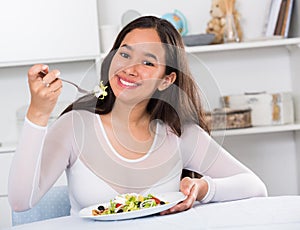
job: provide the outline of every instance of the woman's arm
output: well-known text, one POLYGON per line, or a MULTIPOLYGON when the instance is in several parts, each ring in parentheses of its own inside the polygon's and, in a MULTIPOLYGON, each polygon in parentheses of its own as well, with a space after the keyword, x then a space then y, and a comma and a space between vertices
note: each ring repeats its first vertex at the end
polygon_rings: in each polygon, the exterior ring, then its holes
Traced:
POLYGON ((9 176, 8 195, 9 201, 13 210, 20 211, 28 209, 34 206, 40 199, 56 181, 60 177, 63 172, 74 160, 71 159, 74 145, 72 137, 72 126, 70 116, 73 114, 70 112, 61 117, 49 128, 36 125, 26 118, 19 142, 12 163, 9 176))
POLYGON ((31 96, 31 101, 27 113, 23 129, 11 167, 9 179, 8 192, 8 198, 13 210, 21 211, 32 207, 41 197, 55 181, 65 168, 68 155, 63 153, 64 149, 60 148, 60 144, 55 142, 63 139, 62 133, 54 132, 47 134, 48 130, 47 125, 49 118, 55 106, 61 91, 61 80, 58 79, 59 71, 55 70, 49 71, 48 66, 40 64, 38 64, 31 67, 28 72, 28 80, 31 96))
POLYGON ((267 196, 266 186, 257 175, 236 159, 217 143, 205 132, 199 127, 195 125, 186 126, 181 139, 181 150, 185 168, 203 175, 201 179, 182 178, 180 190, 188 197, 184 202, 163 213, 164 214, 186 210, 192 206, 195 200, 201 201, 202 203, 226 201, 241 199, 260 196, 267 196))
POLYGON ((267 194, 266 188, 264 184, 258 176, 248 168, 236 159, 199 127, 195 125, 191 125, 186 128, 185 132, 182 136, 182 148, 186 168, 197 172, 204 176, 203 178, 208 184, 210 196, 207 195, 205 202, 233 200, 258 196, 266 196, 267 194))

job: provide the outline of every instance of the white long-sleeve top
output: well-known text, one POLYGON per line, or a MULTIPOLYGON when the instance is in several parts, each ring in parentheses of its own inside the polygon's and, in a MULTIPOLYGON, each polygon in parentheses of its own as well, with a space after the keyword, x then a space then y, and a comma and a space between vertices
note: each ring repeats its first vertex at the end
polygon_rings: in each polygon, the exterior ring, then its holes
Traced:
POLYGON ((157 122, 154 140, 148 153, 140 158, 133 160, 127 159, 118 154, 109 141, 99 115, 87 111, 79 110, 69 112, 63 115, 48 128, 38 126, 25 119, 24 125, 17 149, 11 167, 9 178, 9 186, 8 197, 13 210, 25 210, 34 206, 56 181, 65 170, 67 176, 71 206, 71 213, 76 215, 82 208, 102 202, 106 202, 120 193, 135 192, 145 194, 179 191, 180 180, 182 169, 192 170, 204 176, 210 186, 203 202, 210 202, 234 200, 258 196, 267 196, 265 184, 249 169, 237 160, 211 138, 208 134, 195 124, 185 125, 181 137, 176 136, 167 125, 157 122))

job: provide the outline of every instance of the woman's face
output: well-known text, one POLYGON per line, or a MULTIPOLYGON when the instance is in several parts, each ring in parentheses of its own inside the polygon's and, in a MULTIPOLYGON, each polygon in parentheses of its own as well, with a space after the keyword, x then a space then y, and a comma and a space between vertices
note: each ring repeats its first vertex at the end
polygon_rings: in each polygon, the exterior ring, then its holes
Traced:
POLYGON ((126 35, 119 48, 112 60, 109 72, 110 85, 117 99, 129 102, 139 102, 145 99, 150 99, 156 89, 162 90, 166 84, 170 81, 169 76, 165 76, 165 51, 157 32, 153 29, 135 29, 126 35))

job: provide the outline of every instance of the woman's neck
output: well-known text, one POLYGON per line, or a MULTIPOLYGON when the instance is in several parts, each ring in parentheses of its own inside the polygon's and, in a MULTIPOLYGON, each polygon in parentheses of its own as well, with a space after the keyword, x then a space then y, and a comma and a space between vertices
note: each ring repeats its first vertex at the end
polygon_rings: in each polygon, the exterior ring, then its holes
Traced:
POLYGON ((150 122, 150 115, 146 111, 146 104, 141 104, 134 106, 129 106, 122 103, 115 103, 111 113, 105 115, 101 115, 101 119, 105 129, 108 137, 112 145, 116 150, 120 154, 124 157, 131 159, 140 158, 142 153, 142 155, 148 152, 153 142, 154 138, 154 134, 151 130, 149 126, 150 122))
POLYGON ((116 101, 113 108, 111 114, 111 118, 113 122, 114 120, 119 123, 128 125, 131 127, 136 127, 142 125, 149 124, 149 115, 146 110, 147 103, 146 102, 142 102, 138 104, 134 105, 129 105, 122 102, 120 102, 116 101))

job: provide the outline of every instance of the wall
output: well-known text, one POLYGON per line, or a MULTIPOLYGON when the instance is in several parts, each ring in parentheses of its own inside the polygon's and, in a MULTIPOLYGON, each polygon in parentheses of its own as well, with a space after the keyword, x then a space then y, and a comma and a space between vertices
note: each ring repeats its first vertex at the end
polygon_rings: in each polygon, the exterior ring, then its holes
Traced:
MULTIPOLYGON (((142 15, 147 14, 152 14, 160 16, 166 13, 173 12, 174 8, 180 10, 186 17, 188 22, 189 32, 190 34, 199 33, 205 33, 207 23, 210 19, 209 13, 211 5, 211 0, 184 0, 186 1, 178 0, 155 0, 149 1, 131 0, 127 0, 125 5, 123 0, 98 0, 99 23, 100 25, 109 24, 121 25, 122 16, 128 9, 133 9, 141 13, 142 15)), ((237 0, 236 6, 240 12, 241 18, 241 23, 243 28, 248 28, 244 31, 245 35, 245 38, 250 39, 261 37, 263 32, 266 17, 267 17, 270 0, 237 0), (253 12, 255 12, 255 21, 253 16, 253 12)))
POLYGON ((0 1, 0 26, 1 30, 0 49, 0 66, 10 66, 12 62, 15 64, 23 64, 34 63, 40 60, 63 60, 68 59, 77 60, 89 57, 99 55, 97 2, 96 0, 91 0, 87 1, 83 0, 66 0, 62 1, 58 0, 45 1, 31 0, 24 1, 22 0, 11 0, 9 1, 0 1))
POLYGON ((224 142, 222 140, 223 147, 229 151, 232 155, 244 163, 248 167, 258 175, 259 175, 266 185, 270 196, 285 195, 299 195, 299 178, 297 168, 299 171, 299 160, 299 154, 296 154, 296 148, 292 132, 281 132, 277 133, 253 134, 225 137, 224 142))

